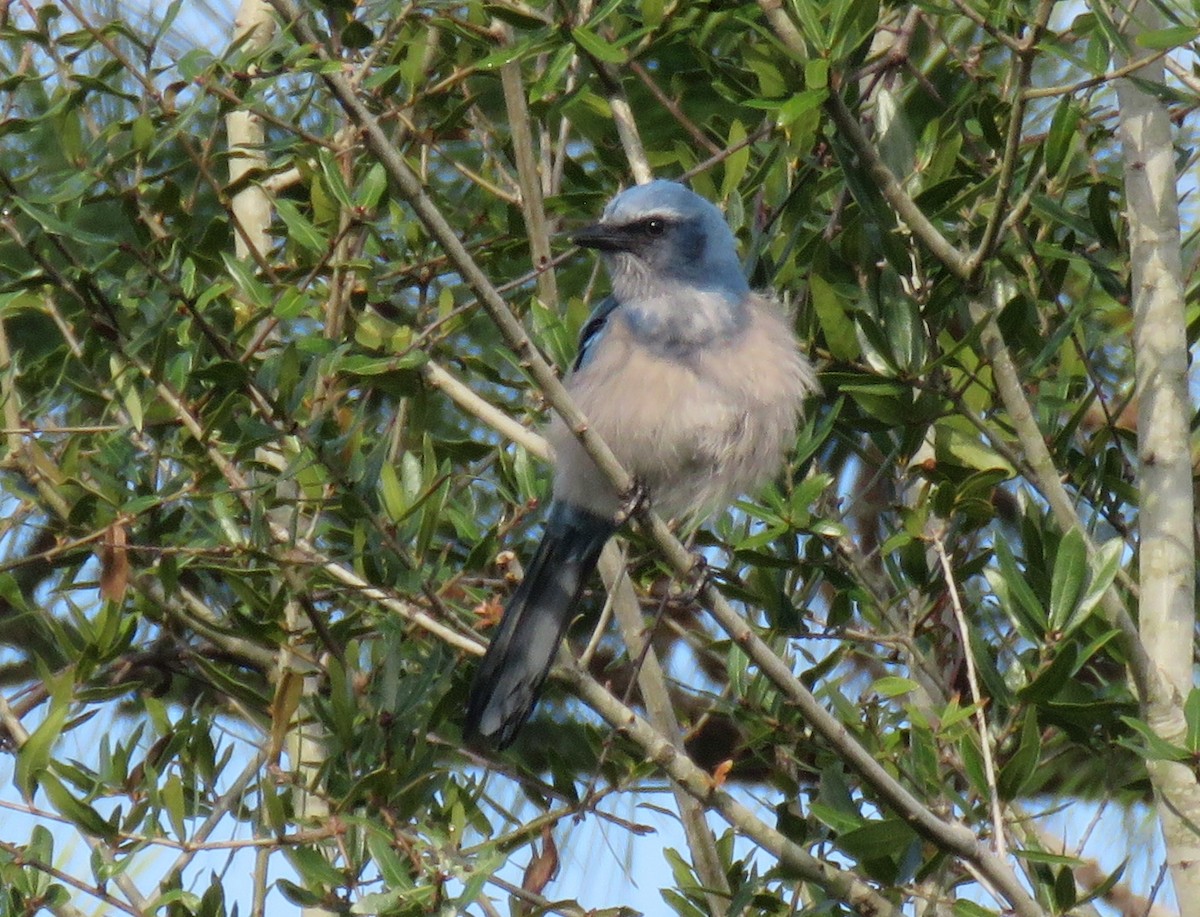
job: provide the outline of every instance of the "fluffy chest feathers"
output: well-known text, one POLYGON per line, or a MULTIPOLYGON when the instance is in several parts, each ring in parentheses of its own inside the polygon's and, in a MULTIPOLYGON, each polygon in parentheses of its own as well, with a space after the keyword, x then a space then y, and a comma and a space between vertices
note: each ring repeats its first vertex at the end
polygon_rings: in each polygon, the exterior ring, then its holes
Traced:
MULTIPOLYGON (((672 322, 663 322, 657 334, 646 325, 656 317, 643 311, 626 318, 614 313, 567 385, 594 428, 610 446, 624 467, 646 486, 656 510, 665 515, 702 518, 742 493, 756 488, 777 471, 793 441, 804 399, 818 389, 812 367, 799 351, 793 333, 770 302, 751 295, 742 310, 715 336, 708 317, 676 309, 672 322)), ((555 496, 603 515, 614 513, 618 506, 617 497, 563 424, 556 418, 548 434, 561 459, 555 481, 555 496)))

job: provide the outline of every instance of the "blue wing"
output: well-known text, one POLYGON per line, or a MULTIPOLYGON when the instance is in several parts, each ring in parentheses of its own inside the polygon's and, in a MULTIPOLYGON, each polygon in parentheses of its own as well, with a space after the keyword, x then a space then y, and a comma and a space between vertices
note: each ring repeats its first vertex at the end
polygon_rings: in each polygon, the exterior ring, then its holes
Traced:
POLYGON ((615 297, 610 295, 600 302, 593 311, 585 323, 580 333, 577 356, 572 366, 572 372, 576 372, 588 362, 595 346, 602 337, 609 319, 619 304, 615 297))

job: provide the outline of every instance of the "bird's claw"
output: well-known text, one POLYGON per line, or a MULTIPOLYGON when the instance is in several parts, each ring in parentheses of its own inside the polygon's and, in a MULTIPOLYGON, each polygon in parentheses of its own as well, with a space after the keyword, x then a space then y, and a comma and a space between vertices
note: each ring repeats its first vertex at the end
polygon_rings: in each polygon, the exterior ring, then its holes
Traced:
POLYGON ((649 505, 649 494, 643 482, 635 478, 629 488, 620 495, 621 502, 616 515, 616 521, 618 525, 623 525, 627 520, 636 515, 649 505))

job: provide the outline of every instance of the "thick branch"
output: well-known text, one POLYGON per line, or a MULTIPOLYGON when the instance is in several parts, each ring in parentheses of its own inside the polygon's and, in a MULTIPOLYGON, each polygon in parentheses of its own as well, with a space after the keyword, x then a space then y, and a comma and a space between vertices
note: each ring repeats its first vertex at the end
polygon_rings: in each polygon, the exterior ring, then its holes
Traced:
MULTIPOLYGON (((1166 688, 1143 698, 1146 723, 1166 741, 1181 745, 1188 732, 1182 704, 1193 687, 1193 641, 1195 618, 1194 498, 1190 444, 1191 409, 1188 390, 1188 352, 1175 153, 1170 115, 1162 101, 1129 79, 1118 81, 1119 125, 1130 241, 1138 422, 1140 631, 1152 665, 1166 682, 1166 688)), ((1146 762, 1156 795, 1171 874, 1182 917, 1200 915, 1200 792, 1195 771, 1185 763, 1157 760, 1146 762)), ((1157 5, 1134 1, 1125 21, 1126 34, 1133 40, 1141 32, 1167 25, 1157 5)), ((1140 80, 1163 85, 1163 65, 1130 41, 1127 45, 1148 62, 1137 74, 1140 80)))

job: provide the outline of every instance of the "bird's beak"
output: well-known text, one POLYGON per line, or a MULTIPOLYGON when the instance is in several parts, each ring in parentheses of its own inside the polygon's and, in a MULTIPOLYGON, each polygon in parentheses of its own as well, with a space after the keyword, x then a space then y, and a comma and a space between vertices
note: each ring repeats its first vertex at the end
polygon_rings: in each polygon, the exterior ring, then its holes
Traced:
POLYGON ((617 227, 600 223, 595 223, 575 231, 570 238, 573 243, 580 246, 610 252, 628 251, 630 241, 628 233, 621 227, 617 227))

